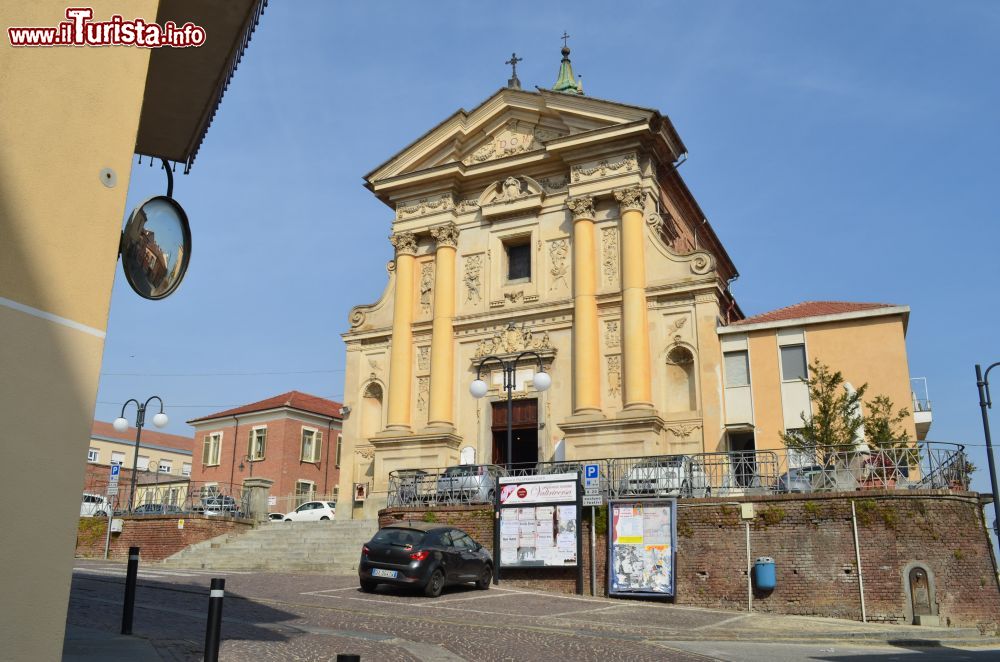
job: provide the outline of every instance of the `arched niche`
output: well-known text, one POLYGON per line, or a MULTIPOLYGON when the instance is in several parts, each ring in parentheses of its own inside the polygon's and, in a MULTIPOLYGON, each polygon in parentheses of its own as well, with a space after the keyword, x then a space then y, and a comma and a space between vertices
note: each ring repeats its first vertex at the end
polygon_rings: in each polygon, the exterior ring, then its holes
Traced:
POLYGON ((366 386, 362 396, 361 426, 362 438, 366 439, 373 436, 383 429, 383 406, 384 398, 382 385, 378 382, 373 380, 366 386))
POLYGON ((670 413, 689 412, 697 409, 696 362, 692 350, 686 346, 678 344, 673 347, 667 352, 666 361, 666 403, 665 412, 670 413))

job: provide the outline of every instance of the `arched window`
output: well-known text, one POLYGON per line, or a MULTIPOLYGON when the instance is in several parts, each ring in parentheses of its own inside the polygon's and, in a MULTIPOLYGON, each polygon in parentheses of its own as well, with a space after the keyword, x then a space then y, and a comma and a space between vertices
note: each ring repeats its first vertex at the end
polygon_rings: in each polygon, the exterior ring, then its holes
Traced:
POLYGON ((381 386, 378 382, 372 381, 366 387, 362 397, 361 425, 363 438, 368 438, 378 433, 382 428, 383 402, 383 391, 381 386))
POLYGON ((697 402, 695 372, 695 363, 693 355, 689 349, 678 345, 668 352, 667 357, 666 382, 667 386, 666 403, 666 411, 671 413, 692 411, 697 409, 697 402))

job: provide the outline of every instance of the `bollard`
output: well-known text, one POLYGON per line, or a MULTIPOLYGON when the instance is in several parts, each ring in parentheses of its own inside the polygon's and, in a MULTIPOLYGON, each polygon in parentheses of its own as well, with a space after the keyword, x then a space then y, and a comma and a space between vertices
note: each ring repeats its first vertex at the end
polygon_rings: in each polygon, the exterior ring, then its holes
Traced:
POLYGON ((360 662, 360 656, 352 654, 338 654, 336 658, 336 662, 360 662))
POLYGON ((138 568, 140 547, 130 547, 129 550, 122 619, 121 634, 126 635, 132 635, 132 630, 137 574, 138 568))
POLYGON ((225 582, 225 578, 211 578, 209 609, 206 632, 204 662, 217 662, 220 644, 221 624, 225 582))

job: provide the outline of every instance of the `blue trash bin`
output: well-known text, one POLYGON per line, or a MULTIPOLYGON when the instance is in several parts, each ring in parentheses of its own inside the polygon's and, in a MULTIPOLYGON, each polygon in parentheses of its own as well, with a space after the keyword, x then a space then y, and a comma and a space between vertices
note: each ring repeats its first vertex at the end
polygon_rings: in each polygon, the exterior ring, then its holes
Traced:
POLYGON ((773 558, 769 557, 758 557, 755 562, 755 576, 754 576, 756 588, 762 591, 772 591, 776 586, 776 577, 775 562, 773 558))

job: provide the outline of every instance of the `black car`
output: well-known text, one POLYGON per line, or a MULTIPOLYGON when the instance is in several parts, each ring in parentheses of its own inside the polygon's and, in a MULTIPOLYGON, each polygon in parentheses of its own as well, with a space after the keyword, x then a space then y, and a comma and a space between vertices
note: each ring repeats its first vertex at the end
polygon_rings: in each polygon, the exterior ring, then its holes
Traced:
POLYGON ((179 515, 184 514, 184 510, 174 505, 149 503, 141 505, 135 508, 133 515, 179 515))
POLYGON ((446 584, 474 582, 477 588, 484 590, 489 588, 493 575, 493 561, 488 551, 464 532, 446 525, 420 522, 401 522, 383 528, 363 547, 359 567, 360 586, 363 591, 372 592, 381 583, 422 589, 426 596, 437 597, 446 584))

